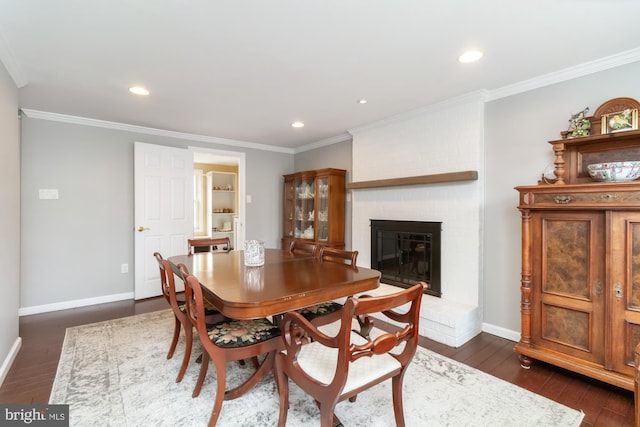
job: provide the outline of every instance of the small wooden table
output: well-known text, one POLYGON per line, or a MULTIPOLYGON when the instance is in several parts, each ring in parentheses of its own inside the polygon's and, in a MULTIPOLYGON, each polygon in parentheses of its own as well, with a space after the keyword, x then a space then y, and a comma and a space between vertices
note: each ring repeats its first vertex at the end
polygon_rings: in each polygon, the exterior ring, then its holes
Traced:
POLYGON ((192 275, 196 276, 201 284, 205 298, 217 308, 227 317, 239 319, 248 319, 276 315, 319 303, 376 289, 379 285, 380 272, 371 269, 356 267, 330 262, 322 262, 309 256, 294 255, 287 251, 276 249, 265 249, 265 264, 260 267, 248 267, 244 265, 243 251, 232 251, 225 253, 198 253, 191 255, 181 255, 168 258, 175 273, 179 275, 178 264, 184 264, 192 275))

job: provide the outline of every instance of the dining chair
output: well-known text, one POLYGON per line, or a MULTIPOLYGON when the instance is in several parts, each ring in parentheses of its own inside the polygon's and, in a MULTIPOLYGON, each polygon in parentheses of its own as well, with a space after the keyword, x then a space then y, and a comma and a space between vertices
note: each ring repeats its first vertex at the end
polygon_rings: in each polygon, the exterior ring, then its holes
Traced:
POLYGON ((256 385, 273 367, 275 353, 283 348, 283 344, 280 338, 280 329, 265 318, 242 320, 229 319, 212 325, 207 325, 204 318, 204 308, 205 302, 201 285, 196 277, 189 274, 184 265, 180 263, 179 268, 182 274, 185 285, 187 316, 196 329, 204 351, 199 375, 193 397, 198 397, 208 369, 209 359, 213 362, 216 372, 217 390, 214 404, 209 421, 209 426, 215 426, 220 415, 223 400, 231 400, 241 396, 256 385), (256 361, 260 355, 264 355, 262 362, 257 363, 255 372, 242 384, 230 390, 226 390, 226 366, 228 362, 249 359, 256 361))
MULTIPOLYGON (((313 323, 317 326, 325 325, 333 322, 339 319, 338 311, 342 308, 342 304, 336 301, 328 301, 300 309, 299 311, 305 318, 313 323)), ((343 263, 349 265, 355 269, 358 255, 358 251, 350 251, 322 246, 319 250, 319 258, 320 262, 328 262, 343 263)))
POLYGON ((296 240, 292 240, 289 246, 289 252, 293 254, 300 254, 311 255, 312 257, 316 257, 318 253, 318 245, 308 242, 296 240))
POLYGON ((184 306, 184 299, 178 300, 175 290, 175 283, 172 271, 166 269, 162 255, 158 252, 154 252, 153 256, 156 258, 159 266, 161 290, 163 296, 171 308, 174 314, 174 332, 169 351, 166 357, 168 359, 172 358, 176 348, 182 323, 182 317, 186 320, 183 310, 184 306))
POLYGON ((402 393, 403 377, 416 351, 419 337, 419 323, 421 299, 426 283, 420 282, 412 287, 396 293, 376 297, 364 296, 348 298, 340 312, 339 330, 335 336, 327 335, 311 323, 298 312, 290 312, 284 315, 281 327, 284 350, 276 354, 276 376, 280 399, 280 406, 278 426, 285 427, 289 405, 289 379, 314 399, 319 406, 321 427, 333 426, 334 409, 337 403, 347 399, 354 402, 358 394, 373 386, 389 379, 392 381, 392 395, 396 426, 405 427, 402 393), (374 338, 370 333, 374 324, 373 313, 380 313, 400 326, 397 332, 382 332, 374 338), (360 333, 352 329, 355 318, 362 328, 360 333))
POLYGON ((207 251, 211 250, 212 246, 214 249, 218 246, 224 246, 224 251, 229 252, 231 249, 231 243, 229 237, 224 237, 220 238, 200 238, 188 239, 187 243, 188 245, 188 254, 194 254, 194 248, 207 247, 207 251))
MULTIPOLYGON (((179 295, 176 291, 174 276, 170 263, 162 257, 160 253, 156 252, 153 254, 159 266, 162 294, 169 304, 174 314, 174 332, 167 359, 171 359, 175 351, 178 342, 181 328, 185 334, 185 353, 183 357, 183 361, 175 382, 181 382, 187 369, 190 358, 193 338, 192 325, 186 314, 186 306, 184 298, 184 294, 179 295)), ((208 322, 212 323, 218 321, 223 320, 224 316, 214 307, 209 305, 206 309, 206 317, 208 322)))
POLYGON ((338 249, 331 247, 321 246, 319 253, 319 258, 321 261, 325 261, 343 263, 354 266, 356 265, 357 259, 359 252, 357 251, 350 251, 338 249))

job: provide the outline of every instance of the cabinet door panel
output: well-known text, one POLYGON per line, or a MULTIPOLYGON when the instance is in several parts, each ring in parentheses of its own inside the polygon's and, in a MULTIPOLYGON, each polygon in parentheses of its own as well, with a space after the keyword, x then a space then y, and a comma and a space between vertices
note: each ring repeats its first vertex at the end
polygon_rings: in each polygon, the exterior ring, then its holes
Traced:
POLYGON ((591 347, 590 336, 590 313, 583 311, 546 304, 542 304, 542 310, 543 324, 542 336, 545 340, 549 340, 561 344, 573 347, 583 351, 589 351, 591 347))
MULTIPOLYGON (((283 198, 284 196, 283 217, 283 237, 290 238, 294 237, 295 221, 296 220, 295 213, 296 212, 295 195, 296 188, 293 180, 289 180, 284 182, 284 191, 283 198)), ((288 249, 288 245, 287 247, 282 249, 288 249)))
POLYGON ((602 288, 604 277, 604 213, 577 212, 537 212, 532 217, 533 232, 542 237, 533 241, 532 254, 533 264, 532 337, 534 345, 571 355, 600 364, 604 364, 604 298, 602 288))
POLYGON ((589 298, 589 257, 590 251, 589 244, 591 221, 577 220, 555 220, 550 218, 543 221, 543 235, 544 243, 542 256, 545 261, 543 265, 546 274, 543 283, 543 293, 557 293, 579 298, 589 298))
POLYGON ((613 289, 610 298, 612 310, 612 320, 611 327, 613 370, 633 375, 633 350, 640 341, 640 213, 628 212, 612 212, 611 217, 612 236, 611 267, 611 281, 613 289))
POLYGON ((631 269, 630 297, 628 309, 636 311, 640 311, 640 227, 635 221, 630 223, 629 237, 631 238, 630 247, 631 252, 629 257, 629 261, 631 269))

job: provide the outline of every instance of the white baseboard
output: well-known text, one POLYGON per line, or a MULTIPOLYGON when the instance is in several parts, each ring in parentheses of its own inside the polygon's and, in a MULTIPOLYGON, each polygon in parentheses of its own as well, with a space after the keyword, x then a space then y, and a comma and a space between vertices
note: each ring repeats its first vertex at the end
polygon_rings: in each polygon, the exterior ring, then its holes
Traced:
POLYGON ((482 331, 487 333, 501 337, 515 342, 519 342, 521 337, 520 332, 510 330, 497 326, 491 324, 483 323, 482 326, 482 331))
POLYGON ((22 341, 21 337, 17 337, 7 356, 3 362, 0 368, 0 386, 2 385, 21 347, 22 341))
POLYGON ((115 294, 91 298, 75 300, 35 306, 19 308, 18 315, 21 316, 42 313, 87 306, 125 300, 134 298, 134 292, 129 292, 127 293, 115 294))

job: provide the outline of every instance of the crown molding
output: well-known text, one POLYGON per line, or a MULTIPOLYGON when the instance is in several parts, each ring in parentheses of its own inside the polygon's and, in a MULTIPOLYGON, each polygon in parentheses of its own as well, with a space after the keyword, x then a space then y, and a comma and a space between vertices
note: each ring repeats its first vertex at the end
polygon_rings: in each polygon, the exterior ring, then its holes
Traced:
POLYGON ((510 96, 562 82, 635 62, 640 61, 640 48, 635 48, 630 50, 560 70, 500 88, 494 90, 488 91, 487 101, 491 101, 510 96))
POLYGON ((430 113, 436 112, 462 105, 466 105, 479 102, 482 103, 486 102, 488 92, 485 90, 479 90, 456 97, 447 99, 440 102, 415 109, 386 118, 379 121, 375 122, 351 129, 348 131, 351 135, 393 123, 404 121, 430 113))
POLYGON ((493 90, 483 90, 472 92, 453 98, 393 116, 349 130, 350 135, 396 122, 407 120, 425 114, 431 113, 458 105, 481 101, 487 102, 510 96, 558 83, 635 62, 640 61, 640 48, 635 48, 630 50, 571 67, 493 90))
POLYGON ((21 88, 27 85, 28 80, 26 75, 18 64, 18 63, 3 35, 0 32, 0 61, 5 67, 7 71, 13 80, 17 88, 21 88))
POLYGON ((351 139, 352 135, 347 132, 340 134, 333 137, 314 142, 294 149, 294 154, 312 150, 337 143, 343 142, 351 139))
MULTIPOLYGON (((165 130, 133 125, 28 109, 21 109, 27 117, 76 124, 134 132, 223 145, 292 154, 308 151, 341 142, 351 139, 353 134, 393 123, 410 119, 426 114, 461 105, 477 102, 487 102, 510 96, 613 68, 635 62, 640 61, 640 47, 564 69, 493 90, 479 90, 406 112, 355 128, 351 129, 344 133, 295 148, 288 148, 242 141, 165 130)), ((4 39, 0 33, 0 59, 19 88, 27 84, 27 80, 14 59, 4 39)))
POLYGON ((114 122, 69 115, 41 111, 29 109, 20 109, 27 117, 46 120, 111 129, 144 134, 168 137, 192 141, 205 142, 221 145, 284 153, 289 154, 294 154, 294 150, 290 148, 280 147, 268 145, 208 136, 173 131, 114 122))

